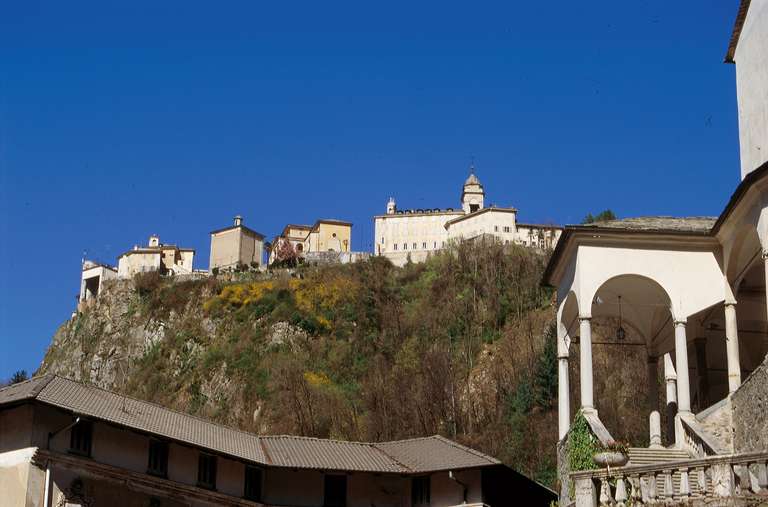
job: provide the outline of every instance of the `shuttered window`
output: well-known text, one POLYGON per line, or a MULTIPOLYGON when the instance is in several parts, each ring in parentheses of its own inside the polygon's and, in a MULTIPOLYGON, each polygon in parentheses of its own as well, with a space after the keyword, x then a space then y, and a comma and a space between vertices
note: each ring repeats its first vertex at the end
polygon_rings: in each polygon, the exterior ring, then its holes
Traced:
POLYGON ((198 486, 208 489, 216 489, 216 457, 211 455, 201 453, 199 456, 198 473, 198 486))
POLYGON ((72 453, 90 457, 92 448, 92 439, 93 425, 91 421, 87 421, 81 420, 71 428, 70 437, 70 444, 69 451, 72 453))

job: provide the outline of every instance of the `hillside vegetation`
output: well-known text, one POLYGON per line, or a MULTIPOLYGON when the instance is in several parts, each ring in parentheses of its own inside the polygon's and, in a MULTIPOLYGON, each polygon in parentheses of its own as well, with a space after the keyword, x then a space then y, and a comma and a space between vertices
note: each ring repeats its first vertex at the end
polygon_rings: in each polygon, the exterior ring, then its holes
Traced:
POLYGON ((489 242, 467 242, 452 246, 422 264, 396 268, 382 257, 346 266, 302 267, 295 271, 246 276, 236 281, 216 279, 182 282, 163 279, 151 274, 111 285, 99 298, 96 305, 61 326, 39 371, 59 373, 251 431, 359 440, 391 440, 439 433, 492 454, 526 474, 551 485, 555 477, 556 405, 556 359, 551 292, 539 286, 546 256, 526 249, 489 242))

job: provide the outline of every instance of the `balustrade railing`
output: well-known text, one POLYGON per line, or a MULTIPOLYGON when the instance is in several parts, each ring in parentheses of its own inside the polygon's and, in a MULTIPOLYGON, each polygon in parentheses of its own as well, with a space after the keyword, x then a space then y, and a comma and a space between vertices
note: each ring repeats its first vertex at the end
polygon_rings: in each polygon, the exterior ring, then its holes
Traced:
POLYGON ((745 497, 768 496, 768 453, 758 453, 708 457, 677 462, 584 471, 571 473, 576 489, 576 507, 616 506, 621 507, 669 503, 708 498, 745 497))

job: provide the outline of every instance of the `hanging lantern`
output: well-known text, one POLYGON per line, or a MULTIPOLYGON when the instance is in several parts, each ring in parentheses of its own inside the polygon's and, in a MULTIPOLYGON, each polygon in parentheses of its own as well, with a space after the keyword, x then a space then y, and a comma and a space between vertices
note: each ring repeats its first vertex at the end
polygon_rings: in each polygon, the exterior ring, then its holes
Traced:
POLYGON ((626 332, 623 326, 623 318, 621 304, 621 297, 619 294, 618 298, 619 312, 619 325, 616 332, 616 336, 617 340, 621 341, 625 340, 626 336, 626 332))

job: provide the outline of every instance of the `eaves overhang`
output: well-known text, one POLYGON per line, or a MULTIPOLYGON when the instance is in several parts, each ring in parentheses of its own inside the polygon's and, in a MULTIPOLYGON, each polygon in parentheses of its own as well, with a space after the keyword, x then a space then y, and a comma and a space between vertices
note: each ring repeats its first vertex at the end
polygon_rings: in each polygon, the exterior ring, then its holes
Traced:
POLYGON ((676 231, 661 229, 646 229, 642 230, 626 229, 618 229, 614 227, 604 227, 585 225, 567 225, 562 234, 549 261, 542 277, 542 286, 556 287, 563 268, 564 262, 580 244, 599 244, 607 246, 615 246, 628 245, 658 248, 664 246, 683 246, 693 249, 719 249, 719 243, 710 231, 676 231))

